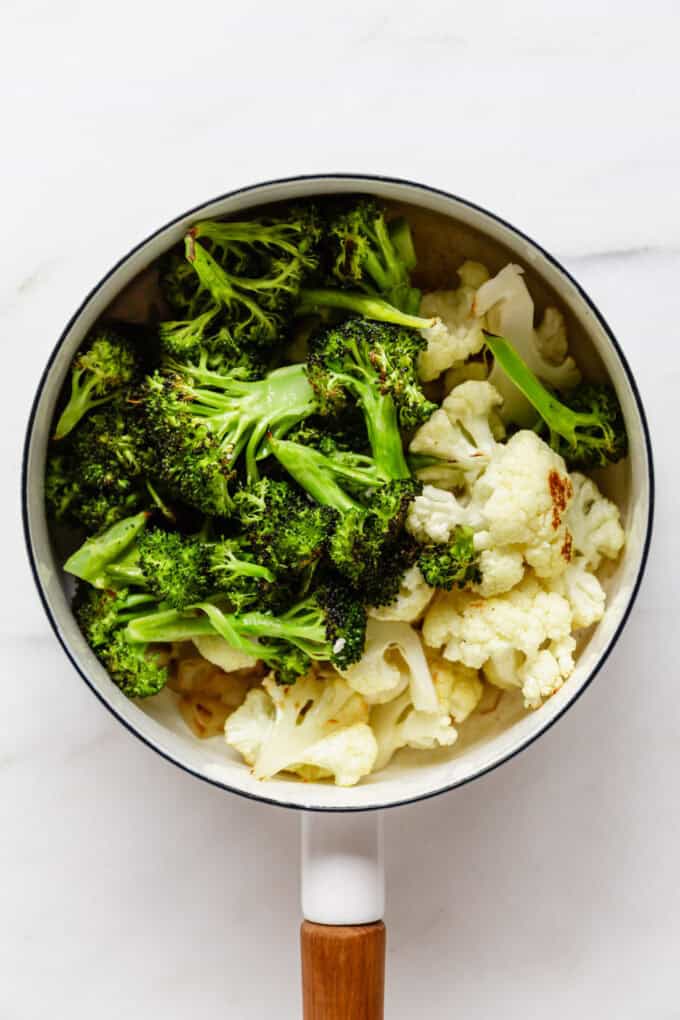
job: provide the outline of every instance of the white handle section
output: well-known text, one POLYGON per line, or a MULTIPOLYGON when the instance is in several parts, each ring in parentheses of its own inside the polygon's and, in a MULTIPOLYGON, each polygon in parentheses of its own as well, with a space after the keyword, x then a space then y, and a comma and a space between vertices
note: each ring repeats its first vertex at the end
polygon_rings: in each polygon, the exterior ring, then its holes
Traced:
POLYGON ((352 925, 370 923, 383 919, 385 898, 384 885, 383 820, 381 812, 350 812, 346 813, 306 812, 302 814, 302 910, 304 919, 320 924, 333 925, 352 925))

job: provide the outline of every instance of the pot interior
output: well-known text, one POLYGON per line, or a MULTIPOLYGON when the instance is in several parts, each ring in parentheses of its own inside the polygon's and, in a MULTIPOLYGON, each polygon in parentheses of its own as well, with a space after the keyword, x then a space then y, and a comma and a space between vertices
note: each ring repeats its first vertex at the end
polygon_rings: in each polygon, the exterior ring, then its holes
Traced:
POLYGON ((276 182, 235 193, 204 205, 159 231, 124 258, 88 297, 63 334, 42 381, 34 409, 26 448, 25 499, 27 534, 37 581, 56 631, 76 665, 96 693, 129 728, 176 763, 203 778, 251 796, 297 807, 343 809, 382 807, 430 795, 466 781, 496 765, 529 742, 559 716, 590 679, 614 641, 634 595, 644 562, 651 516, 651 464, 641 408, 626 367, 601 318, 569 277, 530 241, 489 214, 452 197, 416 185, 358 177, 325 177, 276 182), (483 262, 493 274, 509 261, 521 264, 539 316, 547 305, 555 304, 567 317, 570 350, 588 379, 609 378, 616 388, 624 411, 630 442, 628 460, 595 476, 602 490, 620 506, 628 540, 620 559, 605 579, 609 602, 604 620, 581 640, 576 670, 565 684, 542 708, 526 714, 520 695, 506 693, 484 714, 477 713, 462 726, 454 747, 430 752, 402 750, 386 769, 351 789, 281 778, 259 783, 221 737, 200 741, 187 728, 168 689, 147 702, 132 703, 119 692, 85 642, 70 613, 68 588, 43 509, 43 477, 47 440, 56 400, 74 353, 95 321, 105 314, 140 322, 157 316, 161 301, 153 261, 181 238, 187 226, 198 218, 237 216, 273 202, 342 192, 374 193, 410 220, 418 255, 417 284, 424 289, 452 287, 457 267, 468 257, 483 262))

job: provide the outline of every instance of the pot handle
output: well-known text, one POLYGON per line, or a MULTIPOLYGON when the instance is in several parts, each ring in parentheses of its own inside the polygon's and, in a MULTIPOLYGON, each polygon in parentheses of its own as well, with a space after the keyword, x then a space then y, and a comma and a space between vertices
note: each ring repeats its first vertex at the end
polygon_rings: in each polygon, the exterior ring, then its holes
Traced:
POLYGON ((385 927, 381 919, 384 911, 384 876, 382 815, 378 812, 362 813, 304 813, 302 819, 302 907, 304 919, 301 929, 302 984, 304 1020, 383 1020, 385 949, 385 927))

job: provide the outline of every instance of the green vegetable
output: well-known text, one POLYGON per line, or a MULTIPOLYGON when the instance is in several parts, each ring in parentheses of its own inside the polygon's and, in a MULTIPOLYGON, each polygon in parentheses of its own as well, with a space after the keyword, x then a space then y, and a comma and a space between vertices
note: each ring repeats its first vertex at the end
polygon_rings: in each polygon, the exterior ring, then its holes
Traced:
POLYGON ((98 588, 108 587, 108 580, 106 572, 108 566, 120 557, 134 541, 147 524, 148 514, 144 512, 137 515, 118 522, 102 534, 88 539, 64 564, 64 570, 98 588))
POLYGON ((474 532, 471 527, 457 526, 449 543, 428 545, 419 554, 418 565, 427 584, 432 587, 449 590, 455 587, 462 588, 471 583, 480 583, 482 578, 479 566, 479 556, 474 547, 474 532))
POLYGON ((297 315, 302 316, 320 312, 325 308, 339 309, 367 319, 414 329, 424 329, 432 327, 436 320, 432 318, 422 317, 414 313, 405 311, 377 296, 372 296, 358 292, 325 288, 305 288, 300 291, 300 302, 296 311, 297 315))
POLYGON ((374 460, 387 479, 409 478, 410 474, 404 454, 400 428, 414 428, 426 421, 437 407, 424 396, 417 377, 417 358, 425 343, 420 335, 411 331, 360 320, 353 320, 340 327, 331 329, 314 339, 308 362, 309 382, 313 388, 322 414, 337 415, 351 402, 356 402, 362 411, 374 460))
POLYGON ((339 204, 329 217, 326 226, 324 244, 330 277, 346 287, 354 287, 384 297, 389 303, 406 312, 417 313, 421 293, 411 286, 409 273, 416 265, 416 256, 408 223, 403 218, 387 224, 382 208, 373 198, 361 198, 339 204))
POLYGON ((628 443, 622 411, 613 387, 607 384, 581 384, 565 395, 564 403, 546 389, 507 340, 485 332, 487 344, 499 365, 537 411, 547 430, 549 443, 565 460, 569 469, 602 467, 620 460, 627 455, 628 443))
POLYGON ((134 345, 112 329, 102 328, 93 333, 85 346, 76 356, 72 365, 70 379, 70 391, 67 403, 58 420, 53 437, 59 441, 69 434, 88 411, 97 406, 113 399, 122 388, 129 385, 139 377, 141 369, 139 356, 134 345))
POLYGON ((255 220, 247 222, 199 222, 188 231, 184 239, 185 261, 178 258, 171 259, 163 278, 163 286, 170 303, 185 315, 183 319, 161 327, 161 341, 174 356, 194 360, 203 353, 210 368, 212 359, 231 358, 241 349, 270 346, 282 337, 298 295, 303 277, 314 271, 318 263, 316 251, 320 228, 314 206, 293 210, 286 220, 255 220))
POLYGON ((366 614, 362 604, 351 591, 337 581, 320 587, 311 595, 280 615, 255 611, 236 614, 227 612, 213 601, 196 604, 192 614, 161 611, 132 620, 125 630, 128 640, 145 643, 177 640, 206 633, 206 622, 233 647, 263 660, 276 672, 278 681, 286 684, 307 671, 312 660, 329 660, 342 669, 361 658, 365 639, 366 614))
POLYGON ((259 479, 258 460, 262 453, 268 434, 281 434, 315 410, 317 404, 303 365, 294 365, 277 369, 260 380, 246 381, 231 373, 220 376, 206 370, 183 375, 165 375, 158 372, 148 381, 143 399, 149 437, 156 451, 161 476, 185 501, 209 514, 227 515, 232 509, 231 482, 242 459, 248 483, 252 484, 259 479))
POLYGON ((119 592, 101 591, 84 585, 79 588, 74 608, 79 625, 88 642, 115 682, 129 698, 144 698, 158 693, 168 680, 167 666, 163 664, 159 651, 152 648, 145 642, 131 642, 125 633, 128 626, 156 608, 153 596, 144 594, 131 594, 124 590, 119 592))

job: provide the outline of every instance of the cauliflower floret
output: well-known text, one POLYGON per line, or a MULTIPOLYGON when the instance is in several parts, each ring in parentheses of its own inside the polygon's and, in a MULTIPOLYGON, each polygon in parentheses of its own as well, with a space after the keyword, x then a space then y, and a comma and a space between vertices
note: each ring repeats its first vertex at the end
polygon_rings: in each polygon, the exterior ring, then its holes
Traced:
POLYGON ((377 745, 368 724, 368 707, 363 699, 347 685, 339 675, 321 678, 311 673, 289 686, 277 685, 272 675, 265 678, 262 687, 250 691, 243 705, 230 716, 225 726, 225 736, 228 744, 236 748, 253 768, 254 776, 259 779, 269 778, 282 771, 291 771, 308 766, 333 774, 338 785, 353 785, 372 770, 377 753, 377 745))
POLYGON ((490 276, 485 267, 479 263, 466 261, 457 272, 461 283, 457 289, 448 291, 436 291, 423 295, 420 306, 420 315, 428 317, 438 317, 439 321, 432 327, 421 331, 429 346, 420 354, 418 367, 420 378, 424 381, 431 381, 455 363, 462 361, 481 350, 484 344, 483 321, 474 314, 473 305, 477 290, 490 276))
POLYGON ((259 686, 249 691, 242 705, 225 721, 225 735, 227 743, 238 751, 249 765, 254 766, 262 748, 266 742, 274 724, 274 706, 266 691, 259 686))
POLYGON ((438 703, 435 688, 419 635, 408 623, 368 619, 364 653, 361 659, 342 673, 349 686, 361 695, 368 704, 379 704, 393 699, 409 686, 412 703, 420 710, 428 712, 436 711, 438 703))
POLYGON ((435 655, 430 665, 439 703, 443 712, 450 715, 457 724, 463 723, 479 704, 483 693, 483 684, 477 671, 458 662, 454 663, 435 655))
POLYGON ((378 752, 374 767, 375 771, 384 768, 389 762, 396 751, 403 747, 408 746, 419 749, 431 749, 437 746, 451 746, 457 738, 457 732, 453 726, 449 714, 438 709, 431 713, 415 710, 407 691, 396 699, 371 709, 370 723, 377 742, 378 752))
POLYGON ((482 668, 490 681, 501 686, 518 686, 522 688, 527 706, 534 707, 537 703, 536 691, 552 693, 573 670, 572 612, 568 600, 555 592, 547 592, 533 575, 528 574, 519 585, 503 595, 485 599, 467 591, 454 591, 437 595, 426 615, 423 628, 424 639, 431 648, 443 649, 443 657, 476 669, 482 668), (548 661, 544 651, 554 658, 555 668, 548 661))
POLYGON ((194 638, 193 642, 202 657, 212 663, 218 666, 226 672, 230 672, 253 667, 259 661, 252 656, 234 648, 223 637, 216 636, 203 636, 194 638))
POLYGON ((430 485, 425 485, 421 494, 416 497, 410 505, 406 524, 407 529, 420 543, 444 543, 449 541, 457 525, 467 525, 474 528, 481 527, 482 520, 478 510, 473 504, 464 505, 451 493, 430 485))
POLYGON ((588 627, 602 619, 605 607, 606 595, 596 575, 587 570, 582 561, 569 564, 563 575, 546 583, 551 591, 555 591, 566 598, 570 605, 572 612, 572 624, 575 629, 588 627))
POLYGON ((564 517, 572 496, 572 485, 563 459, 532 431, 524 430, 514 434, 506 444, 498 447, 488 468, 474 486, 473 499, 478 506, 489 534, 489 547, 520 546, 526 560, 540 577, 553 577, 562 573, 571 557, 571 540, 564 517))
MULTIPOLYGON (((573 655, 568 652, 565 638, 560 652, 553 648, 541 650, 534 658, 528 658, 518 670, 518 685, 522 690, 526 708, 538 708, 544 699, 548 698, 561 687, 566 677, 573 671, 574 665, 573 655), (561 665, 560 660, 566 658, 568 662, 567 666, 561 665)), ((571 647, 571 653, 575 647, 575 640, 570 637, 571 647)))
POLYGON ((402 578, 398 595, 390 604, 379 607, 371 607, 368 611, 369 616, 379 620, 413 622, 418 620, 431 601, 434 591, 426 582, 416 563, 406 571, 402 578))
POLYGON ((583 557, 584 565, 593 570, 597 570, 601 563, 603 557, 616 559, 624 544, 625 539, 618 508, 601 493, 594 481, 579 473, 573 473, 571 477, 574 493, 574 497, 567 511, 566 521, 573 538, 573 550, 579 557, 583 557))
MULTIPOLYGON (((559 389, 568 389, 580 382, 580 374, 573 359, 566 355, 566 333, 559 313, 554 309, 548 309, 539 330, 534 330, 534 304, 523 278, 523 268, 509 263, 493 278, 482 285, 476 295, 474 309, 477 315, 486 315, 487 329, 510 340, 530 368, 541 380, 559 389), (563 356, 557 364, 556 357, 563 352, 563 356)), ((494 364, 488 379, 499 391, 504 399, 502 414, 504 420, 525 426, 531 425, 537 416, 530 404, 498 365, 494 364)))
POLYGON ((566 325, 563 314, 557 309, 553 307, 548 307, 545 312, 542 321, 536 330, 536 341, 539 351, 545 360, 556 366, 562 365, 567 357, 568 353, 568 346, 566 325))
POLYGON ((495 548, 483 549, 480 554, 479 565, 482 576, 481 582, 471 585, 472 589, 484 597, 488 598, 508 591, 521 582, 525 570, 524 557, 521 550, 510 546, 503 548, 495 548))
POLYGON ((334 775, 336 786, 351 786, 356 784, 360 778, 374 770, 378 749, 374 733, 366 723, 357 723, 320 740, 305 751, 305 764, 290 765, 287 771, 293 771, 305 780, 314 781, 334 775))
POLYGON ((498 444, 489 419, 497 416, 496 410, 503 401, 496 389, 485 381, 466 381, 451 391, 437 411, 419 428, 412 440, 409 448, 411 453, 429 455, 458 464, 471 482, 485 468, 498 444))

